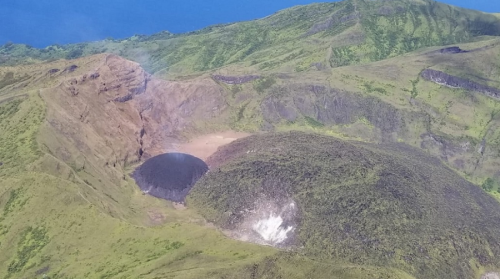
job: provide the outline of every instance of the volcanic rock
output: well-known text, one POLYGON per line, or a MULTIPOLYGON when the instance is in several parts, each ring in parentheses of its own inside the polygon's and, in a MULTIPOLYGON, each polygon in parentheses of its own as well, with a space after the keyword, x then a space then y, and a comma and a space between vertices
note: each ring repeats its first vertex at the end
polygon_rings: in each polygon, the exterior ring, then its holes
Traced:
POLYGON ((496 99, 500 99, 500 89, 495 88, 480 84, 467 79, 462 78, 450 75, 443 72, 431 69, 427 69, 422 72, 421 76, 426 80, 434 82, 438 84, 453 88, 460 88, 485 94, 485 95, 496 99))
POLYGON ((335 139, 331 137, 296 132, 256 135, 241 139, 221 148, 207 160, 212 171, 197 182, 188 197, 188 205, 199 210, 208 220, 231 232, 237 238, 280 247, 299 248, 301 252, 315 258, 331 258, 358 264, 398 268, 418 278, 474 278, 475 262, 483 266, 500 264, 500 204, 479 187, 470 183, 442 164, 440 160, 412 147, 402 144, 373 144, 335 139), (261 236, 261 241, 255 241, 256 232, 261 236))

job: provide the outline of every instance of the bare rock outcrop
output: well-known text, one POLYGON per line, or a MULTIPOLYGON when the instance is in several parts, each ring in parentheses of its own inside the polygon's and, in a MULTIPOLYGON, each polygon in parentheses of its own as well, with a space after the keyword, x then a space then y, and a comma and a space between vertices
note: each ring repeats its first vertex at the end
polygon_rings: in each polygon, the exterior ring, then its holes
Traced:
POLYGON ((461 88, 466 90, 475 91, 496 99, 500 99, 500 89, 495 88, 480 84, 467 79, 462 78, 450 75, 443 72, 431 69, 426 69, 420 74, 425 80, 434 82, 438 84, 453 88, 461 88))
POLYGON ((382 141, 393 141, 398 137, 405 138, 408 128, 409 122, 413 121, 421 123, 426 120, 423 114, 407 112, 399 109, 376 98, 334 89, 323 85, 306 85, 289 83, 287 86, 273 88, 274 92, 262 101, 261 108, 265 121, 272 125, 279 123, 284 120, 292 122, 301 117, 316 120, 315 125, 347 125, 352 124, 361 119, 365 119, 376 129, 373 129, 376 139, 382 141))
POLYGON ((351 23, 352 23, 361 18, 361 14, 359 12, 355 12, 348 14, 344 15, 345 11, 345 10, 341 9, 333 14, 325 21, 318 23, 314 24, 304 35, 304 36, 308 36, 316 34, 327 30, 331 28, 336 25, 351 23))
POLYGON ((194 126, 193 121, 200 119, 208 120, 220 114, 226 107, 220 86, 211 79, 204 77, 187 82, 167 81, 154 78, 142 69, 139 64, 114 55, 100 55, 90 63, 84 58, 72 62, 79 67, 58 86, 42 90, 41 95, 47 104, 48 112, 47 117, 51 134, 57 135, 57 139, 46 143, 52 154, 79 169, 92 167, 96 172, 105 172, 107 178, 119 175, 118 169, 139 161, 165 152, 171 143, 180 137, 180 132, 194 126))
POLYGON ((430 54, 454 54, 465 53, 470 52, 465 50, 464 50, 457 46, 452 46, 454 47, 448 47, 444 48, 434 51, 427 53, 430 54))
POLYGON ((243 84, 261 78, 260 76, 256 75, 236 76, 230 76, 216 75, 212 75, 212 78, 215 80, 228 84, 243 84))

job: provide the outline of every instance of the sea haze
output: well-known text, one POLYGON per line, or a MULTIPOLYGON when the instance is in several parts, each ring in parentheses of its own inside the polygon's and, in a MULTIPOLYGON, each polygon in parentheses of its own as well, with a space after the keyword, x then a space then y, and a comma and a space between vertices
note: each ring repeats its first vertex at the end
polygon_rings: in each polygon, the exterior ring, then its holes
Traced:
MULTIPOLYGON (((47 0, 6 0, 0 9, 0 45, 8 42, 23 43, 38 47, 43 47, 53 44, 62 44, 98 40, 111 37, 116 38, 125 38, 137 34, 151 34, 165 30, 175 33, 179 33, 197 30, 209 25, 256 19, 269 15, 279 10, 293 6, 325 1, 303 0, 241 0, 237 1, 221 0, 206 1, 202 0, 165 0, 120 1, 116 0, 98 1, 83 0, 79 1, 47 0)), ((482 0, 444 0, 445 3, 490 12, 500 12, 500 1, 482 0)))

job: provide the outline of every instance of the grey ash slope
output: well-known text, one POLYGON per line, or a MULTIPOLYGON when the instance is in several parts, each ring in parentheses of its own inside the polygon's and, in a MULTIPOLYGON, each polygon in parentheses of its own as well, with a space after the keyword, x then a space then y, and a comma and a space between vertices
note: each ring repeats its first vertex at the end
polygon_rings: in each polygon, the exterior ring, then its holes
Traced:
POLYGON ((296 201, 299 211, 295 221, 299 224, 296 232, 295 247, 303 247, 300 252, 317 259, 347 260, 352 263, 398 268, 418 278, 474 278, 482 268, 500 268, 500 204, 476 186, 468 182, 436 159, 416 149, 401 144, 381 145, 343 141, 329 137, 296 132, 254 136, 236 141, 222 148, 208 160, 213 170, 197 183, 188 198, 188 205, 194 206, 210 220, 227 229, 237 230, 252 214, 261 199, 277 203, 290 199, 296 201))

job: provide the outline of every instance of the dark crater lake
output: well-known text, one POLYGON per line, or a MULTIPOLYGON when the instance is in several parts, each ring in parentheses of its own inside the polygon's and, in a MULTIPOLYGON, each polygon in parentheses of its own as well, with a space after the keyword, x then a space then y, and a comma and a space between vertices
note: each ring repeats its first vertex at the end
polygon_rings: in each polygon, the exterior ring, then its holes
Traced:
POLYGON ((167 153, 150 158, 133 172, 132 176, 142 191, 150 195, 160 198, 176 202, 183 202, 193 185, 208 171, 208 165, 202 160, 189 154, 177 153, 167 153))

